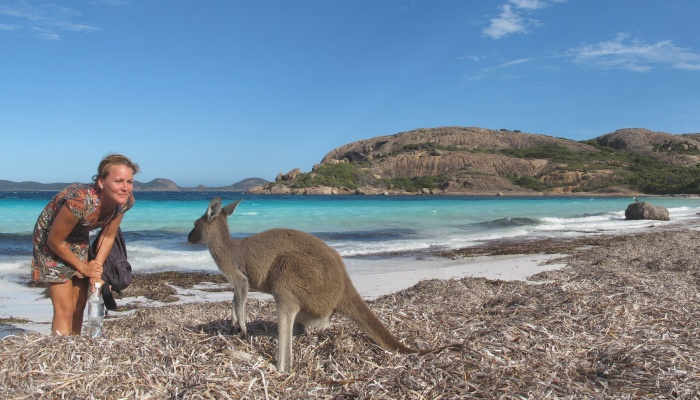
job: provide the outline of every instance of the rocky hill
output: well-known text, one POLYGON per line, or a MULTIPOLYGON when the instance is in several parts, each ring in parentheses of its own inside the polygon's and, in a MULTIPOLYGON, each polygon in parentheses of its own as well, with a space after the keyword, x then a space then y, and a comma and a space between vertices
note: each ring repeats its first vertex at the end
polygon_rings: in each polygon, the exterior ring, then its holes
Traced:
POLYGON ((644 129, 621 129, 616 131, 602 136, 595 139, 596 142, 602 146, 606 146, 614 149, 647 155, 672 164, 687 166, 694 166, 700 163, 700 134, 671 135, 666 133, 656 132, 644 129))
POLYGON ((261 187, 271 182, 261 178, 248 178, 228 186, 218 187, 213 187, 208 190, 226 191, 245 192, 257 187, 261 187))
POLYGON ((31 181, 16 182, 12 181, 4 180, 0 180, 0 191, 58 191, 71 184, 69 183, 43 183, 31 181))
POLYGON ((700 134, 674 135, 642 129, 622 129, 588 141, 580 142, 545 135, 506 130, 493 130, 471 127, 443 127, 430 129, 421 129, 353 142, 332 150, 308 174, 296 169, 278 176, 276 181, 256 190, 262 193, 304 193, 308 194, 363 193, 514 194, 546 193, 551 194, 580 193, 700 193, 700 134))
POLYGON ((157 178, 145 183, 137 181, 134 182, 134 191, 176 191, 180 190, 179 186, 173 181, 168 179, 162 178, 157 178))

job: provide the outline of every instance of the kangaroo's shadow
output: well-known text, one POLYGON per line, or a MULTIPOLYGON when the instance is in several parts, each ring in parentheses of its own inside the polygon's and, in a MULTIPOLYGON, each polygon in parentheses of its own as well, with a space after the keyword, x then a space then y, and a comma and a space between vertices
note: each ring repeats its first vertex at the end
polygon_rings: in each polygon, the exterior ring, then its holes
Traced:
MULTIPOLYGON (((196 332, 200 332, 211 336, 222 335, 240 335, 240 328, 236 327, 232 327, 231 319, 224 319, 222 320, 217 320, 202 324, 187 327, 196 332)), ((278 335, 277 329, 278 325, 276 322, 261 320, 248 321, 247 330, 248 336, 255 337, 266 336, 276 338, 278 335)), ((293 336, 304 335, 304 329, 302 325, 298 324, 294 324, 293 336)))

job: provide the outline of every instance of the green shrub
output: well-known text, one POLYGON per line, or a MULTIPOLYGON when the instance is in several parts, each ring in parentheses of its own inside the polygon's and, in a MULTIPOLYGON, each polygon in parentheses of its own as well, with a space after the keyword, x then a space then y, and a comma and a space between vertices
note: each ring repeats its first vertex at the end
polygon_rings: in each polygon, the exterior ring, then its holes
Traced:
POLYGON ((634 155, 629 170, 630 174, 626 178, 626 183, 636 188, 645 193, 657 194, 700 193, 700 170, 697 166, 693 167, 686 167, 674 165, 658 160, 648 156, 638 155, 634 155))
POLYGON ((363 174, 359 167, 350 163, 341 163, 337 164, 322 164, 315 172, 300 174, 294 181, 291 187, 300 188, 315 186, 323 186, 338 187, 352 189, 356 189, 360 184, 363 174))
POLYGON ((402 152, 416 151, 423 150, 432 151, 436 150, 437 146, 433 143, 418 143, 416 144, 408 144, 403 146, 402 148, 402 152))
MULTIPOLYGON (((593 170, 602 168, 615 170, 615 176, 606 181, 598 181, 585 184, 580 190, 595 190, 613 184, 623 184, 645 193, 656 194, 672 194, 681 193, 696 194, 700 193, 700 167, 688 167, 673 165, 655 158, 637 153, 628 152, 601 145, 594 140, 582 142, 598 148, 599 152, 573 151, 559 144, 548 144, 521 149, 503 149, 501 153, 512 157, 546 159, 556 163, 566 164, 566 170, 593 170)), ((514 176, 510 178, 513 183, 519 186, 540 191, 551 189, 551 186, 544 184, 535 178, 514 176)), ((669 142, 658 147, 656 151, 694 152, 692 148, 685 149, 669 142)))
POLYGON ((385 184, 388 188, 393 189, 404 190, 410 192, 420 192, 423 188, 430 189, 440 189, 445 188, 448 182, 448 178, 444 176, 419 176, 421 177, 403 178, 394 178, 385 180, 385 184))
POLYGON ((512 183, 518 186, 529 189, 537 191, 545 191, 551 188, 551 186, 544 183, 534 177, 528 176, 511 176, 510 179, 512 183))

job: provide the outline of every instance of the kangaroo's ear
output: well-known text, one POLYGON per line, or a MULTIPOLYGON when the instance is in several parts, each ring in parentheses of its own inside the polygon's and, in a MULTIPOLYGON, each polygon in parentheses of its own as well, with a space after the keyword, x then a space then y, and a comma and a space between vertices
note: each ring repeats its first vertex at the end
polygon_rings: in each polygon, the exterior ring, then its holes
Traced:
POLYGON ((221 206, 221 200, 219 197, 215 197, 217 198, 212 199, 206 212, 206 216, 208 221, 210 222, 216 217, 219 215, 222 209, 221 206))
POLYGON ((227 216, 230 216, 234 211, 237 207, 241 200, 239 200, 235 202, 228 205, 223 208, 223 210, 227 216))

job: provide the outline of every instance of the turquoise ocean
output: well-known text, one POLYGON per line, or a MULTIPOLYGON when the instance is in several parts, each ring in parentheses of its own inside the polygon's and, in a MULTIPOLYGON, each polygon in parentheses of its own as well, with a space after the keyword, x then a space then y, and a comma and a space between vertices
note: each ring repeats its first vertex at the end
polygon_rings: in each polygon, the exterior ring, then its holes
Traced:
MULTIPOLYGON (((232 237, 243 237, 276 227, 291 228, 313 233, 335 248, 346 260, 359 259, 381 260, 408 254, 423 254, 427 251, 471 246, 489 240, 509 239, 522 240, 544 237, 569 237, 592 234, 633 232, 670 224, 696 225, 700 217, 700 198, 654 197, 645 200, 669 208, 672 221, 624 221, 624 209, 634 200, 630 197, 497 197, 375 196, 261 196, 224 192, 138 192, 135 205, 125 216, 122 225, 130 263, 136 273, 167 271, 211 271, 217 269, 204 246, 187 244, 186 237, 196 219, 203 214, 211 197, 221 197, 225 203, 243 199, 229 222, 232 237)), ((0 319, 15 314, 12 304, 16 299, 33 295, 25 285, 29 281, 32 252, 31 235, 37 216, 55 193, 47 192, 0 192, 0 319)), ((389 264, 393 268, 402 268, 396 264, 389 264)))
MULTIPOLYGON (((463 197, 411 196, 260 196, 223 192, 137 192, 135 206, 126 214, 122 224, 130 260, 135 270, 197 270, 202 262, 209 263, 204 247, 187 244, 186 237, 195 220, 203 214, 211 198, 220 196, 225 204, 241 199, 241 203, 229 221, 231 236, 242 237, 277 227, 291 228, 313 233, 326 241, 345 257, 377 256, 407 252, 456 248, 470 246, 487 240, 547 237, 568 237, 585 234, 608 233, 632 231, 663 223, 656 221, 624 221, 624 210, 633 200, 629 197, 611 198, 587 197, 463 197)), ((0 276, 10 273, 28 272, 31 255, 31 235, 37 216, 55 193, 47 192, 0 192, 0 276)), ((669 208, 673 223, 700 218, 700 198, 654 197, 646 200, 669 208)))

